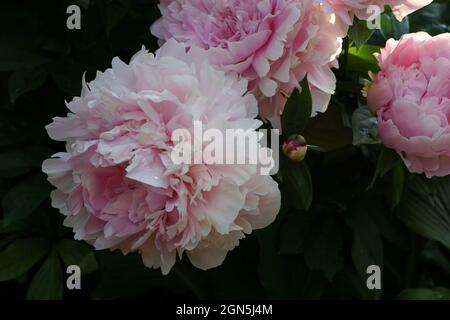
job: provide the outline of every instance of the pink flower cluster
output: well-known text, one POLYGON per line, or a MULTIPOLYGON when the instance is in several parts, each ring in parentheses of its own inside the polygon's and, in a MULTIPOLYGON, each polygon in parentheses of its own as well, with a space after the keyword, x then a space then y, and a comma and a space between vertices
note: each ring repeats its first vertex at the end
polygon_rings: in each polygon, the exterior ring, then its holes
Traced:
POLYGON ((280 194, 277 185, 271 177, 258 174, 256 165, 231 165, 177 164, 172 161, 171 152, 175 146, 171 134, 180 127, 192 131, 193 121, 200 121, 205 128, 256 130, 262 123, 255 119, 258 112, 256 98, 247 92, 247 81, 213 68, 202 51, 191 50, 187 53, 184 45, 170 40, 155 55, 143 50, 137 53, 128 65, 116 58, 112 62, 112 68, 98 73, 96 79, 84 85, 82 94, 66 105, 71 112, 67 117, 58 117, 46 128, 52 139, 66 142, 67 152, 57 154, 43 163, 43 171, 48 174, 49 181, 57 188, 52 194, 52 204, 66 216, 65 225, 74 229, 75 238, 92 243, 96 249, 119 248, 125 253, 136 250, 141 253, 144 264, 149 267, 160 268, 165 275, 174 265, 177 254, 181 257, 184 251, 195 266, 205 269, 221 265, 228 251, 238 245, 239 240, 254 229, 263 228, 274 220, 280 207, 280 194))
POLYGON ((249 89, 258 98, 261 116, 271 121, 275 126, 280 127, 279 119, 287 98, 302 79, 307 75, 311 87, 314 113, 326 111, 331 95, 334 93, 336 80, 331 68, 339 66, 336 59, 341 50, 342 38, 346 35, 348 27, 333 15, 325 12, 322 7, 313 0, 220 0, 216 1, 202 0, 161 0, 159 6, 163 16, 150 28, 153 34, 163 40, 174 38, 190 47, 197 46, 207 50, 211 62, 223 70, 236 72, 249 81, 249 89))
POLYGON ((388 147, 395 149, 411 172, 425 173, 428 177, 437 176, 444 176, 450 174, 450 34, 442 34, 438 36, 432 37, 426 33, 422 32, 403 36, 399 41, 389 40, 386 46, 377 57, 380 69, 368 92, 368 105, 378 116, 380 135, 384 144, 388 147))
POLYGON ((249 89, 259 100, 260 115, 271 122, 276 127, 280 127, 279 120, 288 96, 303 78, 307 77, 313 97, 313 115, 326 110, 336 86, 336 79, 331 69, 338 67, 337 57, 341 50, 342 38, 345 37, 354 15, 366 20, 369 16, 367 9, 370 5, 377 5, 382 10, 385 5, 390 5, 396 15, 400 19, 413 11, 430 3, 433 0, 245 0, 220 0, 216 1, 204 0, 161 0, 159 6, 163 16, 151 26, 151 32, 163 41, 173 38, 178 41, 186 43, 188 47, 198 46, 208 51, 211 63, 226 71, 235 71, 249 81, 249 89))
MULTIPOLYGON (((264 228, 274 220, 280 208, 280 194, 277 184, 271 177, 259 174, 258 165, 179 163, 172 160, 171 153, 177 147, 172 135, 179 128, 194 134, 194 123, 200 122, 204 129, 214 129, 224 132, 228 129, 255 131, 263 123, 255 118, 259 115, 278 128, 286 100, 302 79, 307 78, 313 98, 313 114, 325 111, 337 84, 332 68, 338 68, 337 57, 341 50, 341 45, 354 16, 364 18, 364 10, 371 4, 390 5, 399 18, 431 1, 413 0, 215 0, 160 0, 161 17, 151 28, 152 33, 159 38, 162 46, 154 55, 142 49, 127 64, 116 58, 112 60, 112 68, 98 73, 94 80, 83 84, 82 94, 66 105, 71 112, 65 117, 56 117, 46 129, 52 139, 66 142, 66 152, 59 153, 44 162, 43 170, 56 189, 52 194, 52 204, 66 216, 65 224, 74 230, 76 239, 85 240, 98 249, 119 249, 124 253, 139 251, 146 266, 161 269, 165 275, 185 253, 194 266, 205 269, 220 265, 228 252, 238 245, 239 241, 255 229, 264 228)), ((428 176, 450 174, 450 104, 449 100, 450 48, 448 34, 433 39, 424 33, 405 37, 399 43, 391 40, 378 58, 381 69, 369 92, 369 104, 378 114, 381 135, 386 145, 396 149, 413 172, 425 172, 428 176)), ((284 151, 299 161, 305 153, 293 155, 288 145, 284 151)), ((205 147, 202 141, 193 152, 202 152, 205 147)))

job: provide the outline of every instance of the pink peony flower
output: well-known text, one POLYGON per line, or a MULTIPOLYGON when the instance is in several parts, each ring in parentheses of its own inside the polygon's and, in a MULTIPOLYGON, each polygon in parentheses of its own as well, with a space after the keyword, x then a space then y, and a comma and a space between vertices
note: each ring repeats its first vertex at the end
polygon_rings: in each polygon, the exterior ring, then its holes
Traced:
POLYGON ((368 105, 378 116, 380 136, 387 147, 395 149, 401 157, 411 172, 425 173, 428 177, 437 176, 444 176, 450 174, 450 34, 448 33, 433 37, 423 32, 405 35, 398 41, 390 39, 385 47, 377 57, 380 69, 368 91, 368 105))
POLYGON ((277 185, 271 177, 257 174, 257 165, 177 164, 172 160, 171 153, 175 146, 172 136, 173 131, 181 128, 192 130, 193 121, 200 121, 204 127, 220 130, 235 128, 254 130, 262 124, 259 120, 254 119, 258 112, 256 98, 247 92, 247 82, 210 66, 202 49, 190 50, 188 54, 184 45, 172 40, 163 45, 155 56, 143 49, 134 56, 128 65, 117 58, 112 59, 112 69, 97 73, 96 79, 87 84, 83 82, 81 97, 76 97, 67 106, 71 112, 65 117, 56 117, 47 129, 51 139, 66 142, 67 152, 58 153, 43 163, 43 171, 48 174, 48 180, 57 188, 52 194, 52 204, 66 216, 65 225, 73 228, 76 238, 93 244, 96 249, 119 248, 124 254, 137 249, 147 267, 160 268, 166 275, 174 264, 178 253, 180 259, 184 251, 196 267, 205 269, 221 265, 228 251, 233 249, 246 234, 270 224, 275 218, 280 207, 280 195, 277 185))
POLYGON ((326 11, 333 12, 347 24, 351 26, 355 14, 360 20, 366 20, 374 13, 369 6, 375 6, 379 7, 381 12, 384 10, 384 6, 389 5, 396 18, 400 21, 406 16, 415 11, 431 3, 434 0, 316 0, 324 6, 326 11))
POLYGON ((313 113, 326 111, 331 96, 334 92, 336 79, 330 68, 338 66, 336 58, 341 50, 342 38, 346 36, 347 26, 336 19, 333 14, 328 14, 313 0, 220 0, 216 1, 196 0, 161 0, 159 6, 163 17, 152 25, 151 32, 160 39, 167 40, 173 37, 178 41, 186 43, 188 47, 197 46, 208 50, 211 62, 226 71, 236 71, 249 81, 249 88, 260 100, 260 113, 263 118, 268 119, 276 126, 280 128, 279 117, 285 104, 286 98, 307 74, 313 97, 313 113))

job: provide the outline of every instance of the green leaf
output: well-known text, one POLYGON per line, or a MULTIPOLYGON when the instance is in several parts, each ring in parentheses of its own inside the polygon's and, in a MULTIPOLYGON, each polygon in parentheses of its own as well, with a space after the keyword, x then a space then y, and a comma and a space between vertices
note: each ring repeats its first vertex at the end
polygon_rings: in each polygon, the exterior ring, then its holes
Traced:
POLYGON ((386 206, 384 201, 376 198, 372 200, 368 199, 366 203, 367 210, 372 220, 376 223, 377 227, 384 239, 385 239, 400 248, 404 250, 409 250, 410 244, 410 235, 408 231, 397 217, 391 214, 391 213, 386 206))
POLYGON ((57 254, 53 251, 46 259, 42 265, 33 278, 28 289, 26 297, 29 300, 58 300, 62 299, 63 293, 63 283, 62 266, 57 254))
POLYGON ((369 29, 367 26, 367 21, 361 20, 355 18, 352 25, 350 27, 348 31, 348 35, 358 49, 367 42, 372 35, 374 31, 374 29, 369 29))
POLYGON ((343 239, 339 224, 336 218, 332 215, 324 216, 320 216, 316 215, 315 223, 311 231, 311 235, 305 244, 304 255, 307 266, 312 270, 318 270, 323 272, 327 280, 332 281, 335 274, 342 269, 344 259, 339 253, 343 244, 343 239))
POLYGON ((365 44, 367 45, 363 45, 358 49, 352 46, 349 50, 348 61, 348 69, 352 71, 358 72, 362 74, 367 75, 368 71, 377 72, 379 69, 377 62, 373 54, 380 51, 380 46, 369 45, 365 44))
POLYGON ((376 265, 383 269, 383 245, 380 232, 377 226, 367 212, 366 207, 367 202, 361 202, 346 217, 346 221, 348 225, 353 231, 352 256, 354 265, 361 279, 365 281, 367 279, 367 275, 366 271, 368 266, 372 265, 376 265))
POLYGON ((393 37, 393 29, 391 15, 388 14, 390 13, 382 13, 380 18, 381 26, 380 32, 384 38, 385 40, 389 39, 393 37))
POLYGON ((392 22, 394 38, 398 40, 399 39, 405 34, 408 34, 410 29, 409 20, 407 16, 403 18, 402 21, 398 21, 395 17, 392 18, 392 22))
POLYGON ((342 272, 338 273, 335 277, 333 281, 333 287, 337 288, 336 293, 338 298, 348 300, 352 299, 356 299, 360 300, 362 299, 366 300, 370 300, 374 298, 374 291, 368 289, 367 286, 366 281, 362 281, 349 267, 342 272))
POLYGON ((427 289, 423 288, 413 289, 407 289, 403 291, 397 295, 397 299, 402 300, 450 300, 450 291, 448 288, 438 287, 439 288, 427 289))
POLYGON ((4 225, 7 226, 15 222, 25 219, 48 198, 51 188, 50 184, 46 181, 44 174, 35 174, 22 180, 5 194, 2 200, 2 205, 4 212, 4 225))
POLYGON ((380 143, 378 131, 378 124, 377 119, 370 111, 367 106, 360 106, 353 112, 352 117, 353 139, 353 145, 358 146, 365 144, 376 144, 380 143))
POLYGON ((383 36, 386 40, 392 38, 396 39, 396 40, 400 39, 402 35, 409 33, 409 22, 408 17, 405 17, 399 22, 391 12, 389 13, 383 13, 381 17, 381 32, 383 36))
POLYGON ((109 35, 112 29, 117 26, 126 15, 130 8, 130 0, 100 0, 96 2, 98 4, 100 11, 100 15, 104 25, 107 35, 109 35))
POLYGON ((268 293, 270 298, 283 299, 319 299, 323 293, 325 281, 319 271, 312 271, 307 267, 303 258, 299 255, 279 255, 280 219, 277 219, 273 224, 262 230, 258 230, 256 233, 260 246, 260 263, 258 269, 261 283, 268 293))
POLYGON ((438 241, 450 249, 450 177, 430 180, 422 177, 415 176, 412 181, 408 181, 408 187, 405 191, 396 215, 410 228, 419 234, 429 239, 438 241), (414 190, 418 185, 423 185, 419 193, 414 190), (414 180, 422 180, 422 183, 414 182, 414 180))
MULTIPOLYGON (((27 235, 27 232, 17 232, 7 235, 6 235, 0 239, 0 250, 2 249, 11 243, 15 240, 27 235)), ((0 224, 1 226, 1 222, 0 220, 0 224)))
POLYGON ((429 5, 417 11, 411 15, 409 17, 411 29, 411 32, 425 31, 431 35, 436 35, 447 32, 450 32, 450 16, 448 13, 450 9, 450 4, 447 0, 435 1, 429 5))
POLYGON ((396 152, 391 149, 384 147, 383 147, 380 154, 377 164, 377 166, 378 172, 380 177, 382 177, 388 172, 394 168, 394 167, 400 163, 400 159, 396 152))
POLYGON ((335 212, 322 211, 320 206, 313 206, 309 212, 288 212, 280 224, 279 254, 284 255, 290 255, 294 256, 303 253, 306 265, 310 270, 322 272, 325 278, 331 281, 336 273, 342 269, 343 265, 343 258, 340 253, 343 243, 343 239, 341 229, 342 225, 335 215, 335 212))
POLYGON ((48 251, 49 247, 49 243, 47 240, 39 238, 27 238, 18 240, 9 245, 3 252, 0 252, 0 281, 6 281, 14 279, 22 275, 37 263, 48 251))
POLYGON ((280 242, 279 249, 278 253, 284 255, 295 255, 303 252, 304 248, 303 246, 305 241, 309 234, 309 230, 311 229, 312 221, 312 214, 289 214, 286 218, 281 224, 280 231, 280 242))
POLYGON ((312 110, 312 99, 307 79, 305 78, 301 83, 301 94, 296 88, 293 92, 289 98, 284 109, 282 117, 282 123, 283 133, 287 136, 294 134, 301 134, 305 129, 310 119, 312 110))
POLYGON ((421 255, 424 259, 425 260, 431 262, 435 265, 439 267, 442 271, 449 275, 450 275, 450 261, 442 251, 438 243, 434 241, 429 241, 424 247, 421 253, 421 255))
POLYGON ((58 244, 57 248, 60 255, 65 265, 66 266, 75 265, 79 266, 83 275, 88 274, 98 269, 98 265, 94 254, 92 250, 86 245, 80 242, 72 240, 62 240, 58 244))
POLYGON ((382 177, 388 172, 393 169, 397 165, 401 165, 399 156, 391 149, 385 148, 387 147, 382 146, 382 148, 378 158, 374 175, 368 189, 372 188, 376 181, 378 177, 382 177))
POLYGON ((319 113, 318 115, 311 119, 306 129, 303 134, 308 144, 317 146, 321 149, 327 151, 335 150, 352 144, 352 130, 344 126, 342 115, 339 106, 333 104, 330 105, 325 113, 319 113))
POLYGON ((11 103, 15 103, 16 99, 25 93, 37 89, 43 85, 46 79, 47 75, 47 71, 41 67, 36 68, 19 70, 14 72, 9 78, 8 85, 11 103))
POLYGON ((0 177, 4 177, 6 178, 18 176, 26 173, 35 168, 40 168, 44 159, 50 156, 54 151, 46 147, 40 146, 28 146, 0 152, 0 177))
POLYGON ((83 72, 80 66, 73 61, 66 59, 54 64, 52 69, 51 74, 58 88, 62 91, 68 94, 70 98, 80 95, 81 89, 82 80, 83 72))
POLYGON ((29 69, 36 68, 45 64, 51 62, 51 59, 41 54, 38 50, 11 48, 6 48, 6 51, 2 48, 0 51, 0 72, 9 72, 11 71, 29 68, 29 69))
POLYGON ((401 162, 397 162, 392 169, 392 188, 391 197, 392 195, 391 204, 391 208, 394 208, 400 203, 403 192, 404 185, 405 179, 405 173, 403 168, 403 164, 401 162))
POLYGON ((290 162, 287 167, 285 176, 287 187, 291 190, 290 194, 293 196, 292 202, 295 208, 299 209, 308 210, 312 202, 313 191, 312 182, 311 176, 308 168, 305 162, 290 162))

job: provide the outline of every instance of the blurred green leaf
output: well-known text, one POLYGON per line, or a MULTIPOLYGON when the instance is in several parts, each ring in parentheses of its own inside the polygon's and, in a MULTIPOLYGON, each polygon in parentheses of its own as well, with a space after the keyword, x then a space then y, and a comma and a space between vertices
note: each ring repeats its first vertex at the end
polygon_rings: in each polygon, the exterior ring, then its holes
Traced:
POLYGON ((98 269, 98 265, 93 251, 86 245, 78 241, 64 239, 59 242, 57 248, 60 255, 66 267, 70 265, 75 265, 79 266, 83 275, 88 274, 98 269))
POLYGON ((298 213, 288 215, 281 225, 280 232, 279 250, 278 253, 284 255, 296 255, 303 253, 307 267, 311 270, 321 271, 327 280, 331 281, 336 273, 342 268, 344 260, 340 253, 343 244, 340 226, 337 220, 333 215, 319 213, 321 212, 311 212, 298 214, 298 213))
POLYGON ((289 98, 284 109, 282 117, 282 121, 283 133, 287 136, 294 134, 301 134, 305 129, 310 119, 312 110, 312 99, 310 91, 308 82, 305 78, 301 83, 301 92, 295 89, 289 98))
POLYGON ((337 220, 334 216, 330 215, 328 216, 321 216, 316 218, 314 227, 311 230, 311 235, 305 245, 304 253, 306 263, 310 270, 319 270, 323 272, 326 279, 331 281, 336 273, 341 270, 344 262, 343 258, 340 254, 340 250, 342 249, 343 241, 341 230, 337 220))
POLYGON ((402 21, 398 21, 397 19, 393 18, 392 20, 393 30, 393 34, 395 39, 400 39, 403 35, 409 33, 410 31, 410 29, 409 20, 407 16, 403 18, 402 21))
POLYGON ((369 29, 367 25, 367 21, 354 18, 353 23, 350 27, 348 31, 348 35, 349 37, 354 43, 357 49, 358 49, 367 42, 373 33, 375 29, 369 29))
POLYGON ((326 151, 330 151, 341 148, 348 145, 351 145, 352 141, 352 130, 344 126, 340 109, 337 105, 331 104, 325 113, 320 113, 311 119, 303 135, 305 138, 308 144, 317 146, 326 151))
POLYGON ((403 250, 409 250, 410 244, 410 235, 408 231, 397 217, 391 214, 387 207, 381 199, 372 198, 366 201, 367 212, 368 212, 371 218, 375 223, 383 238, 395 245, 399 248, 403 250))
POLYGON ((367 189, 372 188, 376 181, 378 177, 382 177, 388 172, 393 169, 396 165, 400 163, 400 157, 396 153, 396 152, 391 149, 382 146, 378 158, 375 171, 371 182, 367 189))
POLYGON ((323 293, 325 281, 318 271, 311 271, 306 265, 303 258, 299 255, 292 256, 290 255, 282 255, 278 254, 279 250, 280 225, 279 224, 280 220, 278 219, 272 225, 262 230, 258 230, 256 234, 260 245, 260 264, 258 270, 261 282, 271 298, 282 299, 318 299, 323 293))
POLYGON ((392 38, 399 40, 402 35, 409 33, 409 29, 410 29, 408 17, 403 17, 402 21, 398 21, 390 11, 389 13, 383 13, 381 17, 381 32, 383 36, 386 40, 392 38))
POLYGON ((446 32, 450 32, 450 4, 447 0, 435 1, 429 5, 415 12, 408 16, 410 21, 411 32, 415 32, 424 31, 434 36, 446 32))
POLYGON ((50 184, 47 182, 44 174, 34 174, 22 180, 5 194, 2 200, 2 205, 4 212, 4 225, 7 226, 15 222, 26 218, 48 198, 51 188, 50 184))
POLYGON ((352 47, 349 49, 348 62, 348 69, 352 71, 359 72, 364 75, 367 75, 368 71, 377 72, 379 68, 376 60, 373 54, 380 52, 380 47, 371 45, 364 44, 358 50, 356 47, 352 47))
POLYGON ((398 216, 406 225, 419 234, 429 239, 438 241, 448 248, 450 248, 450 177, 440 178, 431 180, 418 176, 414 176, 413 180, 408 181, 408 187, 405 191, 401 202, 397 211, 398 216), (426 185, 419 193, 414 190, 419 182, 411 182, 415 180, 422 180, 422 185, 426 185))
MULTIPOLYGON (((7 48, 3 50, 0 49, 0 72, 8 72, 18 70, 37 68, 52 61, 50 58, 44 55, 39 51, 34 50, 30 49, 23 49, 7 48)), ((39 77, 37 78, 39 81, 39 77)))
POLYGON ((14 72, 9 79, 8 85, 11 103, 15 103, 16 99, 25 93, 36 89, 42 86, 46 79, 47 75, 47 71, 41 67, 29 69, 22 69, 14 72))
POLYGON ((381 28, 380 32, 384 39, 385 40, 390 39, 393 35, 393 27, 392 23, 391 16, 389 13, 382 13, 380 18, 381 20, 381 28))
POLYGON ((49 243, 47 240, 39 238, 27 238, 25 239, 19 239, 8 246, 4 251, 0 252, 0 281, 6 281, 14 279, 20 276, 26 272, 38 262, 49 250, 49 243))
POLYGON ((293 214, 287 215, 286 219, 281 223, 280 230, 280 238, 279 249, 278 253, 284 255, 295 255, 301 253, 303 253, 304 249, 303 245, 305 240, 309 235, 309 231, 313 221, 313 214, 293 214))
POLYGON ((421 255, 424 259, 433 263, 440 268, 444 272, 448 274, 450 274, 450 259, 446 257, 446 256, 443 251, 440 247, 438 243, 434 241, 429 241, 424 247, 421 253, 421 255))
MULTIPOLYGON (((19 231, 11 234, 4 235, 4 237, 0 238, 0 250, 2 249, 14 241, 18 239, 23 237, 29 233, 27 232, 23 232, 19 231)), ((0 224, 1 226, 1 222, 0 220, 0 224)))
POLYGON ((107 35, 109 35, 112 29, 120 23, 130 9, 130 0, 99 0, 95 2, 98 4, 100 11, 100 15, 102 19, 107 35))
POLYGON ((405 179, 405 173, 403 168, 403 164, 401 162, 397 162, 392 169, 392 186, 391 197, 392 195, 391 204, 391 208, 394 208, 400 203, 403 192, 404 185, 405 179))
POLYGON ((53 150, 43 146, 23 146, 21 147, 8 150, 0 152, 0 177, 13 177, 21 175, 26 173, 33 169, 41 168, 42 161, 53 154, 53 150))
POLYGON ((26 298, 29 300, 57 300, 62 299, 63 293, 63 281, 62 266, 57 254, 53 250, 53 252, 49 254, 44 262, 41 267, 34 276, 31 282, 27 292, 26 298))
POLYGON ((300 209, 308 210, 312 202, 313 193, 313 189, 311 176, 308 168, 305 162, 290 162, 287 167, 286 173, 284 176, 286 180, 286 186, 290 189, 292 197, 293 197, 292 202, 295 208, 300 209))
POLYGON ((403 291, 397 295, 397 299, 402 300, 450 300, 450 291, 448 288, 438 287, 440 288, 428 289, 424 289, 420 288, 416 289, 407 289, 403 291))
POLYGON ((346 222, 353 232, 352 257, 354 265, 361 279, 367 280, 367 267, 371 265, 376 265, 383 269, 383 245, 380 232, 377 226, 367 212, 365 207, 365 203, 360 203, 348 214, 346 216, 346 222))
POLYGON ((342 272, 341 272, 336 275, 332 285, 333 285, 335 291, 335 295, 340 299, 359 299, 370 300, 374 298, 374 291, 367 289, 366 281, 362 281, 350 268, 348 268, 342 272))
POLYGON ((82 81, 83 71, 80 66, 76 63, 70 60, 63 60, 54 64, 51 71, 51 74, 58 88, 69 95, 69 98, 80 95, 82 81))

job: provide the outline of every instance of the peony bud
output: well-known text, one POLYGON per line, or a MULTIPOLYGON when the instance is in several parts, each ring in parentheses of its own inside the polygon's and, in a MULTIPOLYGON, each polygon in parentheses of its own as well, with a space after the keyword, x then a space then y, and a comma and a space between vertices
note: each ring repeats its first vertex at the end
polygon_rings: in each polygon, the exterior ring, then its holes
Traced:
POLYGON ((283 153, 287 156, 290 160, 299 162, 303 160, 306 154, 308 148, 304 137, 300 135, 295 134, 293 135, 292 135, 283 143, 282 148, 283 153))

